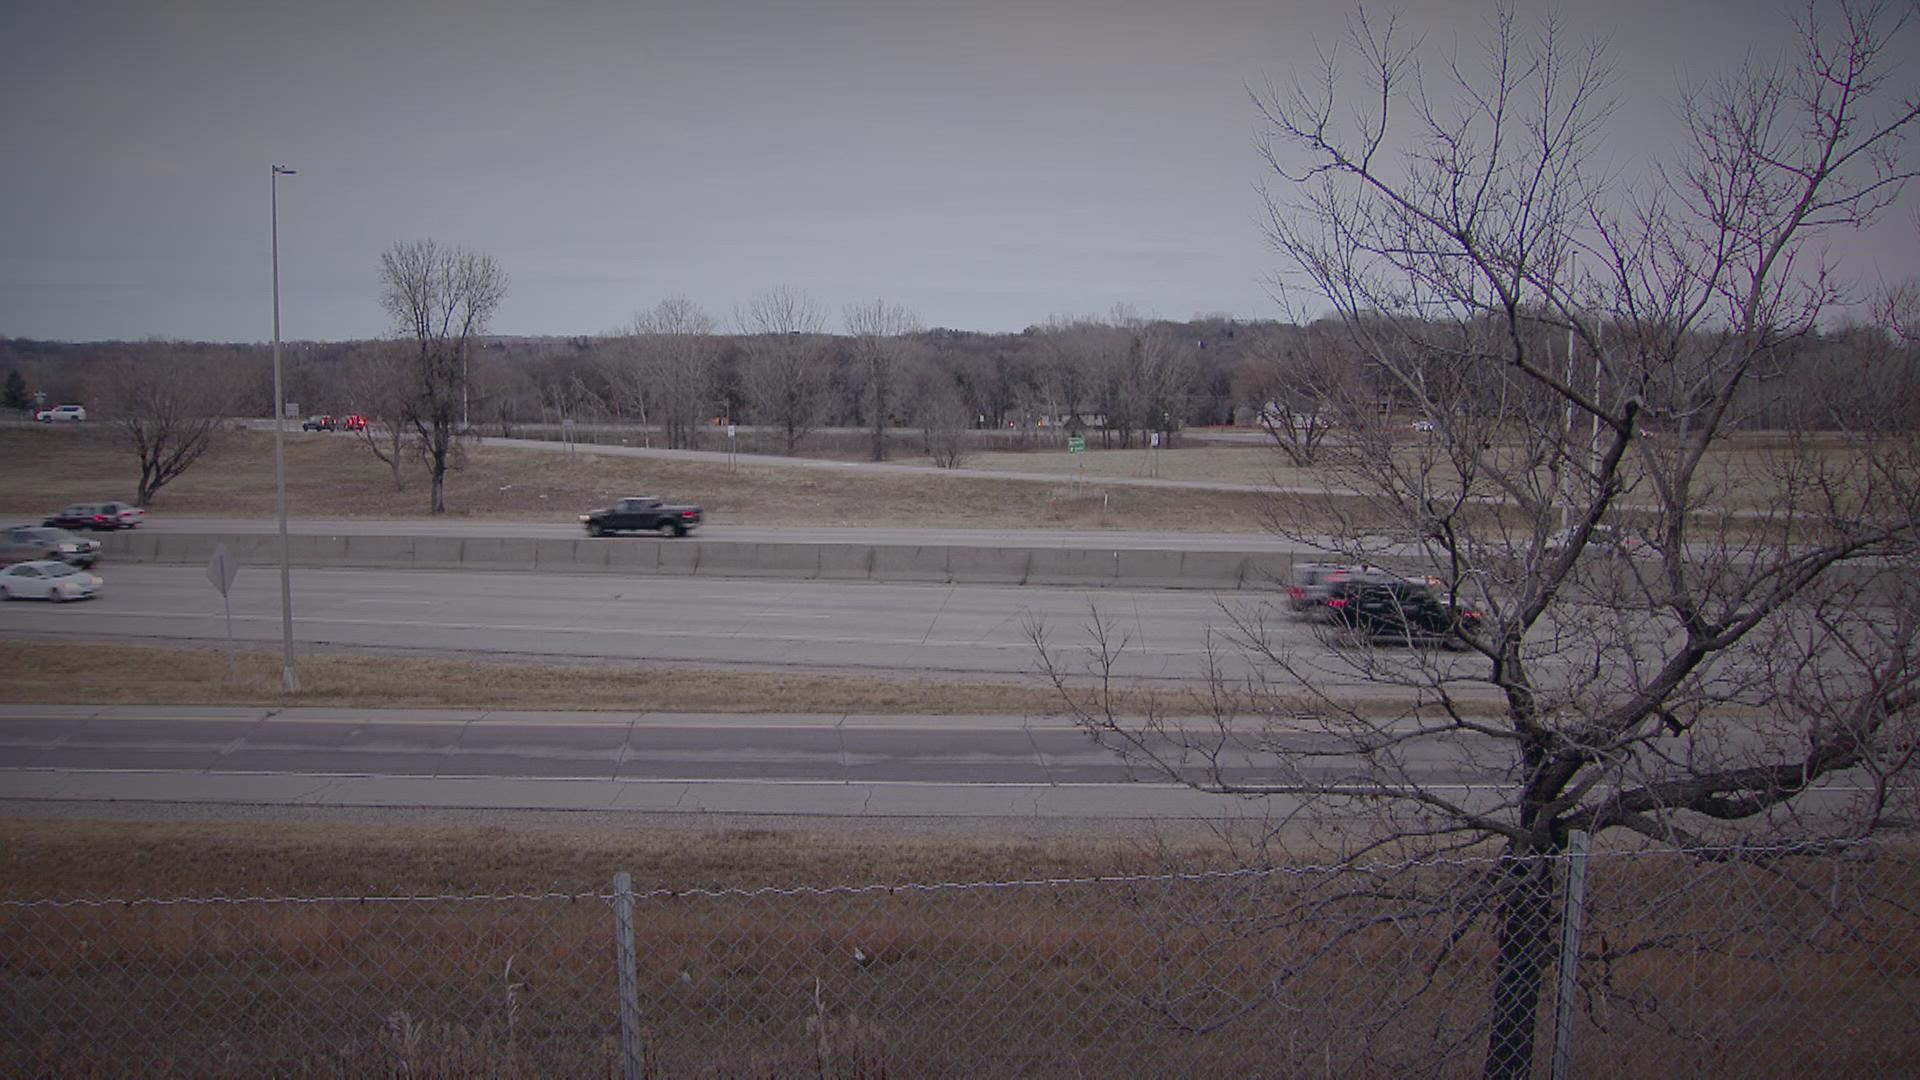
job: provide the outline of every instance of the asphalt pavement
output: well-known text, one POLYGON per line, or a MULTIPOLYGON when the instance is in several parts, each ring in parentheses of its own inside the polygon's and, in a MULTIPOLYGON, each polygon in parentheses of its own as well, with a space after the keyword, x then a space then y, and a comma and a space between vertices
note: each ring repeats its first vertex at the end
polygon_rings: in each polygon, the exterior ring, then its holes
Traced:
MULTIPOLYGON (((1220 594, 1183 590, 891 583, 494 572, 300 568, 292 573, 296 644, 393 653, 460 653, 522 658, 596 659, 696 666, 1017 679, 1034 678, 1040 660, 1028 633, 1040 626, 1065 663, 1079 670, 1093 661, 1091 627, 1097 620, 1107 627, 1116 648, 1115 675, 1160 682, 1189 683, 1206 679, 1210 652, 1231 620, 1272 617, 1273 595, 1220 594)), ((18 602, 0 606, 0 635, 224 645, 230 608, 233 639, 247 645, 278 644, 281 631, 277 573, 263 567, 242 568, 225 603, 200 564, 103 564, 96 568, 107 584, 93 601, 64 605, 18 602)), ((1276 617, 1270 630, 1277 640, 1302 649, 1319 649, 1312 627, 1276 617)), ((1365 683, 1338 653, 1323 650, 1328 682, 1365 683)))
MULTIPOLYGON (((559 713, 446 710, 284 709, 175 706, 0 706, 0 799, 305 806, 881 817, 1162 819, 1273 812, 1284 796, 1245 800, 1197 790, 1163 776, 1138 774, 1070 723, 1056 718, 1007 716, 897 717, 781 714, 559 713)), ((1470 764, 1471 755, 1437 746, 1421 764, 1423 780, 1443 788, 1488 788, 1499 780, 1470 764)), ((1225 773, 1240 784, 1286 784, 1264 756, 1230 757, 1225 773)), ((1294 750, 1335 750, 1324 735, 1305 729, 1276 736, 1294 750)), ((1316 765, 1312 779, 1335 782, 1351 764, 1334 756, 1316 765)))

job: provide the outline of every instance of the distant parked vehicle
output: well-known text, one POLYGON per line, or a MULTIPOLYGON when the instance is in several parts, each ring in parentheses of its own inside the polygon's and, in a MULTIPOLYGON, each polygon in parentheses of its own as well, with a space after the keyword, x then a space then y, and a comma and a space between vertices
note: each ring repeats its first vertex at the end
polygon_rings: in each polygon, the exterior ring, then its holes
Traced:
POLYGON ((94 531, 135 528, 144 521, 144 509, 122 502, 115 501, 100 503, 80 503, 70 505, 58 513, 49 516, 42 522, 45 526, 69 529, 90 529, 94 531))
MULTIPOLYGON (((1646 542, 1641 538, 1616 525, 1603 523, 1593 526, 1588 535, 1583 553, 1595 553, 1619 557, 1632 557, 1650 553, 1646 542)), ((1548 553, 1555 554, 1562 551, 1574 543, 1578 535, 1578 529, 1568 529, 1550 535, 1545 542, 1545 548, 1548 553)))
POLYGON ((308 417, 302 424, 302 431, 336 431, 336 423, 334 418, 330 415, 319 414, 308 417))
POLYGON ((365 416, 358 414, 349 414, 341 422, 341 430, 352 431, 364 431, 367 427, 367 420, 365 416))
POLYGON ((37 560, 57 560, 81 566, 91 565, 98 557, 100 545, 98 540, 84 539, 62 529, 38 526, 15 526, 0 533, 0 564, 37 560))
POLYGON ((75 422, 81 422, 87 420, 87 413, 84 407, 79 405, 61 405, 51 409, 41 410, 35 414, 36 420, 46 423, 75 422))
POLYGON ((596 537, 625 531, 642 531, 657 532, 664 536, 683 536, 703 522, 703 510, 695 505, 671 505, 653 497, 631 497, 622 499, 611 506, 579 515, 588 535, 596 537))
POLYGON ((16 564, 0 572, 0 600, 29 599, 45 599, 56 603, 89 598, 97 594, 104 581, 97 576, 60 561, 36 560, 16 564))

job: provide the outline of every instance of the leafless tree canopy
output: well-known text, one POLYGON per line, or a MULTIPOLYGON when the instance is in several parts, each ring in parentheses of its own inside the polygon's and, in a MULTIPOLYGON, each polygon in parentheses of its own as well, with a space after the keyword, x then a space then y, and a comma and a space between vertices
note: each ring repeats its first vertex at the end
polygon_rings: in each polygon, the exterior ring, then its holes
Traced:
POLYGON ((431 480, 431 512, 444 513, 444 481, 466 421, 469 353, 473 340, 484 332, 505 296, 507 278, 494 258, 457 247, 443 248, 431 239, 393 245, 381 258, 381 301, 396 334, 413 346, 400 416, 417 434, 431 480))
POLYGON ((805 439, 819 426, 829 382, 825 343, 822 339, 825 317, 816 303, 800 291, 783 285, 753 299, 736 314, 746 353, 743 383, 757 422, 780 429, 786 454, 797 453, 805 439))
POLYGON ((226 420, 234 415, 240 398, 224 364, 186 350, 175 350, 169 355, 124 358, 112 362, 98 375, 99 399, 105 416, 119 429, 140 462, 140 478, 135 501, 141 506, 148 506, 162 487, 189 469, 215 443, 226 420))
POLYGON ((670 448, 694 448, 700 424, 715 413, 714 377, 718 354, 715 321, 697 304, 684 298, 668 298, 634 320, 633 331, 641 384, 656 405, 655 416, 670 448))
POLYGON ((855 362, 864 380, 863 402, 868 414, 869 428, 872 433, 872 460, 885 460, 885 434, 897 394, 897 372, 906 347, 904 339, 920 330, 918 318, 906 307, 876 299, 873 303, 850 305, 845 312, 846 329, 853 342, 855 362))
MULTIPOLYGON (((1090 732, 1161 773, 1225 793, 1298 792, 1309 809, 1365 807, 1382 826, 1368 842, 1427 853, 1496 844, 1508 858, 1469 910, 1495 920, 1499 939, 1486 1061, 1488 1075, 1522 1075, 1532 1067, 1535 1010, 1549 958, 1551 876, 1540 856, 1561 853, 1576 830, 1693 845, 1731 829, 1819 840, 1859 836, 1914 813, 1909 767, 1920 711, 1919 459, 1913 431, 1843 393, 1818 439, 1803 425, 1764 445, 1736 439, 1752 385, 1774 376, 1843 294, 1819 238, 1872 222, 1912 175, 1904 141, 1919 114, 1901 18, 1870 2, 1796 25, 1797 62, 1742 70, 1687 97, 1692 153, 1640 176, 1623 175, 1599 152, 1611 106, 1605 51, 1570 41, 1550 19, 1530 33, 1504 15, 1479 56, 1443 57, 1362 16, 1316 78, 1256 95, 1273 177, 1266 231, 1281 260, 1281 293, 1329 307, 1369 379, 1434 423, 1430 434, 1368 426, 1329 443, 1327 476, 1367 494, 1332 540, 1303 534, 1346 560, 1387 563, 1434 578, 1450 603, 1484 611, 1485 621, 1456 639, 1464 656, 1366 647, 1289 650, 1262 614, 1243 614, 1233 628, 1241 667, 1223 658, 1199 728, 1115 717, 1054 652, 1042 652, 1090 732), (1627 559, 1592 544, 1603 527, 1645 542, 1627 559), (1476 784, 1436 783, 1421 763, 1453 760, 1476 784), (1383 715, 1382 688, 1400 705, 1383 715)), ((1091 672, 1101 675, 1120 639, 1096 633, 1091 672)))
POLYGON ((345 358, 341 384, 351 413, 365 417, 367 426, 352 434, 388 468, 396 492, 405 488, 405 461, 418 454, 417 442, 412 425, 404 419, 408 409, 413 356, 410 343, 393 341, 364 342, 345 358))

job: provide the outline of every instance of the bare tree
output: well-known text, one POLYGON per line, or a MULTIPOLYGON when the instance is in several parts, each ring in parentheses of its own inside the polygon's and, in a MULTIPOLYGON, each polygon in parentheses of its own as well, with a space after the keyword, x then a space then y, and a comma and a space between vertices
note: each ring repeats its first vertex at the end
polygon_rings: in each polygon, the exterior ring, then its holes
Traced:
POLYGON ((1308 326, 1303 332, 1268 336, 1248 353, 1235 377, 1235 395, 1277 447, 1297 467, 1311 466, 1336 429, 1364 422, 1370 409, 1358 367, 1358 358, 1345 345, 1345 334, 1336 327, 1308 326))
POLYGON ((845 313, 846 330, 853 340, 855 362, 864 378, 864 397, 872 438, 871 456, 874 461, 885 461, 885 433, 896 394, 896 371, 899 366, 903 339, 921 329, 917 317, 907 308, 880 299, 868 304, 849 305, 845 313))
POLYGON ((1035 628, 1043 660, 1089 733, 1135 762, 1212 792, 1299 797, 1310 813, 1362 810, 1372 823, 1350 853, 1497 851, 1497 867, 1448 900, 1457 942, 1484 925, 1494 940, 1483 1071, 1498 1078, 1530 1073, 1542 986, 1551 962, 1553 867, 1576 831, 1692 847, 1723 836, 1845 841, 1912 817, 1920 699, 1920 456, 1914 431, 1874 427, 1874 409, 1851 409, 1814 453, 1803 430, 1775 450, 1733 445, 1743 389, 1782 345, 1808 335, 1839 293, 1820 238, 1873 220, 1912 175, 1902 144, 1920 114, 1920 95, 1894 93, 1903 22, 1871 2, 1797 24, 1797 63, 1744 70, 1688 97, 1693 153, 1636 180, 1593 164, 1609 111, 1604 50, 1570 45, 1550 20, 1529 36, 1503 14, 1479 63, 1418 64, 1418 48, 1363 18, 1315 80, 1257 96, 1275 181, 1267 230, 1292 288, 1332 306, 1352 347, 1393 395, 1436 419, 1436 431, 1415 440, 1373 430, 1329 453, 1327 516, 1356 501, 1360 511, 1297 541, 1431 577, 1451 608, 1485 613, 1445 633, 1464 657, 1403 648, 1302 646, 1262 613, 1241 613, 1231 628, 1246 669, 1216 668, 1202 725, 1118 716, 1099 691, 1123 642, 1098 632, 1087 661, 1093 684, 1035 628), (1604 553, 1594 541, 1611 528, 1641 541, 1632 559, 1604 553), (1420 763, 1450 761, 1467 783, 1438 782, 1420 763), (1371 686, 1365 708, 1340 683, 1371 686))
POLYGON ((505 295, 508 280, 495 259, 460 247, 443 248, 431 240, 395 244, 381 258, 381 301, 398 336, 413 345, 401 417, 416 432, 431 481, 431 513, 444 513, 444 480, 465 425, 468 391, 468 349, 485 330, 505 295))
POLYGON ((393 341, 363 343, 348 356, 342 385, 351 409, 365 419, 365 426, 356 433, 357 439, 389 469, 395 491, 405 489, 404 463, 415 454, 413 426, 402 418, 407 410, 412 356, 406 343, 393 341))
POLYGON ((701 420, 711 413, 714 368, 718 351, 715 322, 697 303, 679 297, 666 299, 636 318, 632 327, 640 368, 640 381, 656 408, 655 421, 662 427, 668 448, 694 448, 701 420))
POLYGON ((964 462, 967 450, 967 438, 975 417, 974 408, 951 372, 928 356, 921 355, 912 366, 910 379, 914 418, 921 429, 924 449, 935 465, 944 468, 957 468, 964 462))
POLYGON ((104 411, 139 459, 140 477, 135 502, 142 507, 149 505, 161 488, 191 468, 212 447, 227 419, 233 415, 237 399, 230 370, 216 359, 177 351, 171 356, 148 355, 111 362, 101 373, 99 384, 104 411))
POLYGON ((819 423, 828 377, 821 337, 825 320, 818 306, 802 292, 782 285, 754 299, 736 315, 741 333, 749 335, 744 345, 747 354, 743 383, 758 422, 779 428, 782 434, 785 454, 794 455, 819 423))

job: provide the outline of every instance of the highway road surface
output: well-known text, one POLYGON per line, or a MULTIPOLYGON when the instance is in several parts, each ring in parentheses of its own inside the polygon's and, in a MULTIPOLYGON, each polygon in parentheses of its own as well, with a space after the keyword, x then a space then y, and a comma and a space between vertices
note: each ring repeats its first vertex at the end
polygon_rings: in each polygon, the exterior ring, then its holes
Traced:
MULTIPOLYGON (((298 643, 395 653, 427 651, 526 657, 594 658, 703 666, 734 666, 948 676, 1026 677, 1036 674, 1038 657, 1027 630, 1038 619, 1069 664, 1087 660, 1087 627, 1097 611, 1121 644, 1115 674, 1136 679, 1190 681, 1205 678, 1210 631, 1216 644, 1230 614, 1271 613, 1275 638, 1305 650, 1320 648, 1312 628, 1277 614, 1273 596, 1185 591, 562 574, 297 568, 293 573, 294 629, 298 643)), ((221 645, 227 626, 223 604, 201 565, 106 564, 97 568, 107 584, 94 600, 66 605, 20 602, 0 605, 0 634, 221 645)), ((232 636, 245 645, 280 641, 278 577, 268 569, 242 569, 231 593, 232 636)), ((1329 665, 1328 680, 1339 681, 1338 665, 1329 665)))
MULTIPOLYGON (((1130 772, 1116 757, 1062 720, 1018 717, 894 717, 616 713, 543 713, 198 707, 0 705, 0 799, 544 810, 560 809, 806 815, 1143 818, 1210 815, 1271 809, 1130 772)), ((1421 765, 1425 780, 1458 793, 1499 784, 1462 753, 1435 746, 1421 765)), ((1229 768, 1236 781, 1280 783, 1285 779, 1250 758, 1229 768)), ((1278 737, 1295 748, 1325 747, 1325 738, 1305 730, 1278 737)), ((1336 782, 1346 765, 1334 759, 1311 774, 1336 782)))

